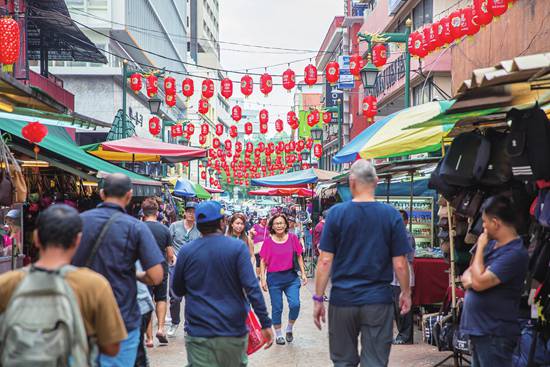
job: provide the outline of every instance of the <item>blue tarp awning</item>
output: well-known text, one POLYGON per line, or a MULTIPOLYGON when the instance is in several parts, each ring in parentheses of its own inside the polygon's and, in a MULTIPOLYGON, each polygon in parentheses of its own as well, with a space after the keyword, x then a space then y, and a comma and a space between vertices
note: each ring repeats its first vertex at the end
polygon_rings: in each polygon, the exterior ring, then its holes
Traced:
POLYGON ((338 173, 314 168, 309 168, 311 169, 297 171, 288 173, 251 180, 251 185, 255 186, 272 187, 305 187, 309 184, 315 184, 320 181, 326 181, 331 179, 338 175, 338 173))
POLYGON ((186 179, 178 179, 176 182, 174 190, 174 195, 182 197, 195 197, 196 195, 195 189, 193 183, 190 181, 186 179))
MULTIPOLYGON (((419 179, 414 182, 413 196, 435 196, 436 192, 428 188, 428 183, 429 179, 419 179)), ((410 181, 408 182, 394 182, 390 184, 389 196, 410 196, 410 181)), ((338 192, 343 202, 344 201, 348 201, 352 199, 348 185, 338 185, 338 192)), ((387 189, 387 185, 385 181, 380 181, 376 189, 375 195, 382 197, 388 196, 387 189)))

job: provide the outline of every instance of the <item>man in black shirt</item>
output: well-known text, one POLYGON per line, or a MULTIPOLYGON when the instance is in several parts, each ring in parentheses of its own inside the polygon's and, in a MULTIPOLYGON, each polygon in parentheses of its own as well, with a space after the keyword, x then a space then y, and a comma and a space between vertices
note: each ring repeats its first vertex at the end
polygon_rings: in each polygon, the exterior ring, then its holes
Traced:
MULTIPOLYGON (((158 222, 158 217, 159 207, 157 201, 153 198, 148 198, 143 201, 141 206, 144 216, 143 221, 151 231, 160 249, 166 260, 171 259, 173 255, 172 241, 169 229, 164 225, 158 222)), ((164 269, 164 276, 161 284, 150 288, 156 305, 156 314, 158 321, 158 329, 156 336, 161 344, 167 344, 168 342, 164 328, 165 320, 167 309, 167 289, 168 269, 167 262, 163 263, 164 269)))

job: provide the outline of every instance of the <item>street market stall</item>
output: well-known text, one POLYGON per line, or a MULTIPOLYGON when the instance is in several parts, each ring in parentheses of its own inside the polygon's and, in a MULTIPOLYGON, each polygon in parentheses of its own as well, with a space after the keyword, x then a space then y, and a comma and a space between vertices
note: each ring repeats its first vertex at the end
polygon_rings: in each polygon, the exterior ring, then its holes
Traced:
POLYGON ((319 182, 327 181, 338 175, 338 173, 314 168, 296 171, 288 173, 250 180, 252 186, 275 187, 291 187, 295 188, 306 187, 309 185, 316 184, 319 182))
POLYGON ((302 188, 271 188, 273 189, 257 190, 253 190, 249 191, 248 195, 263 196, 292 196, 296 195, 296 197, 313 197, 315 193, 313 190, 302 188))

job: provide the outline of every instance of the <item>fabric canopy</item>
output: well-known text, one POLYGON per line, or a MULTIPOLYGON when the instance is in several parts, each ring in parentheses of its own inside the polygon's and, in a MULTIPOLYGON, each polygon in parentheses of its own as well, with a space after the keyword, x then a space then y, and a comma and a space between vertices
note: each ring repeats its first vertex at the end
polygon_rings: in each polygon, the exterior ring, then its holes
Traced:
POLYGON ((196 195, 193 183, 186 179, 178 179, 176 182, 174 190, 174 195, 184 197, 196 197, 196 195))
POLYGON ((211 195, 202 185, 198 184, 194 184, 194 188, 195 192, 197 198, 204 200, 207 200, 211 198, 211 195))
POLYGON ((250 191, 248 195, 265 196, 288 196, 297 195, 303 197, 314 197, 314 191, 309 189, 303 188, 271 188, 273 189, 256 190, 250 191))
POLYGON ((288 173, 251 180, 251 185, 255 186, 272 187, 307 187, 308 184, 315 184, 320 181, 326 181, 331 179, 339 173, 312 168, 311 168, 310 169, 297 171, 288 173))
POLYGON ((337 164, 352 162, 359 158, 368 159, 390 157, 436 151, 440 149, 442 139, 453 125, 449 125, 412 129, 408 129, 411 125, 426 121, 445 112, 455 102, 451 101, 437 101, 404 109, 375 122, 347 144, 334 156, 333 162, 337 164))
POLYGON ((211 194, 224 193, 225 191, 220 189, 208 187, 204 187, 205 190, 211 194))

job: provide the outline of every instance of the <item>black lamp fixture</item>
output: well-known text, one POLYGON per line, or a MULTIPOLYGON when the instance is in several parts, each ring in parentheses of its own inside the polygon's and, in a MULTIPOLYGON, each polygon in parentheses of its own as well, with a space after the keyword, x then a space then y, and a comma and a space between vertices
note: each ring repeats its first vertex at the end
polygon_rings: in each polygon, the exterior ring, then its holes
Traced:
POLYGON ((322 139, 322 135, 323 133, 322 129, 318 128, 311 130, 311 135, 314 141, 315 140, 320 140, 322 139))
POLYGON ((160 111, 160 109, 162 102, 159 98, 155 96, 155 97, 149 99, 148 101, 150 112, 150 113, 154 115, 158 115, 160 111))
POLYGON ((309 160, 310 154, 310 152, 305 150, 304 150, 300 153, 301 155, 302 161, 305 161, 309 160))
POLYGON ((375 82, 379 72, 378 68, 371 62, 369 57, 369 60, 367 64, 360 70, 360 72, 362 83, 365 89, 369 89, 374 87, 375 82))

